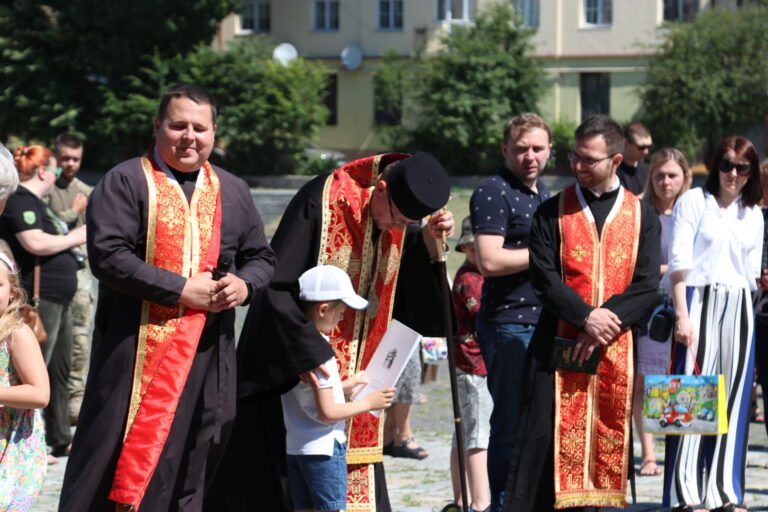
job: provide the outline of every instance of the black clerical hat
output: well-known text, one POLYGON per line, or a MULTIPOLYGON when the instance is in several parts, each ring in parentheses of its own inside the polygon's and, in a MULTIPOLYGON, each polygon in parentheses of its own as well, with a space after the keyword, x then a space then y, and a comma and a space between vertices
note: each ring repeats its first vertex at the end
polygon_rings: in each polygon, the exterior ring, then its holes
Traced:
POLYGON ((390 170, 387 177, 387 185, 390 196, 397 209, 406 217, 413 220, 417 220, 433 213, 446 205, 449 197, 450 187, 449 179, 442 166, 433 156, 427 153, 422 152, 397 162, 390 170))

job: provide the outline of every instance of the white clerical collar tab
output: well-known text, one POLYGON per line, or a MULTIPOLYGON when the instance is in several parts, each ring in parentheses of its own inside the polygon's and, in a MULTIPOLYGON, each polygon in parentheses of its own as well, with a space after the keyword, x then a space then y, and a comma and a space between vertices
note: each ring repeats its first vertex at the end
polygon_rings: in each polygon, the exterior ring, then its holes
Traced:
POLYGON ((598 192, 591 188, 587 188, 594 196, 599 198, 600 197, 604 194, 612 192, 616 190, 621 186, 620 181, 617 176, 614 176, 614 181, 612 185, 609 189, 602 193, 598 193, 598 192))

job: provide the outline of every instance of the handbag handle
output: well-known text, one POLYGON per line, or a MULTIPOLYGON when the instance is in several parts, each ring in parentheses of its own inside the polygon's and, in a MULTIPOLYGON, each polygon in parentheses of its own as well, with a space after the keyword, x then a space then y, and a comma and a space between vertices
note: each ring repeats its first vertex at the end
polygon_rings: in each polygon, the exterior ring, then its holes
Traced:
POLYGON ((34 273, 33 284, 33 292, 32 303, 36 310, 38 308, 40 300, 40 283, 41 271, 40 260, 39 256, 36 256, 35 259, 34 273))
MULTIPOLYGON (((692 359, 694 367, 694 376, 701 376, 701 371, 691 346, 690 345, 687 347, 692 359)), ((676 353, 676 347, 679 342, 672 340, 673 345, 672 349, 672 353, 668 369, 667 376, 671 375, 676 353)))

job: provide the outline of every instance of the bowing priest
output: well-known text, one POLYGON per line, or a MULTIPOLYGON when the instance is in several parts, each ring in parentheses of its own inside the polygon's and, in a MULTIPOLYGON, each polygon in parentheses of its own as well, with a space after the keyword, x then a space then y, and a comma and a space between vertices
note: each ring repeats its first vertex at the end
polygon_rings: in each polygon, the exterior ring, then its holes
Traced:
POLYGON ((529 244, 532 285, 544 308, 527 353, 523 406, 519 420, 504 504, 504 511, 582 510, 600 507, 624 507, 628 471, 633 372, 633 342, 630 326, 638 321, 654 300, 658 285, 660 225, 652 209, 621 185, 615 172, 622 159, 624 137, 618 124, 606 116, 593 116, 584 121, 575 131, 575 145, 569 157, 577 183, 542 204, 534 216, 529 244), (590 362, 597 365, 589 374, 590 362))
POLYGON ((207 91, 194 85, 177 85, 163 93, 154 125, 155 144, 141 157, 122 162, 107 173, 93 192, 87 210, 88 250, 91 267, 100 284, 89 373, 84 399, 60 498, 59 511, 202 511, 205 488, 216 468, 234 416, 236 390, 234 329, 235 307, 248 302, 253 293, 269 284, 276 259, 264 236, 263 224, 244 181, 208 163, 216 129, 216 106, 207 91), (218 266, 224 276, 215 281, 211 270, 218 266))
MULTIPOLYGON (((335 354, 342 380, 365 368, 393 317, 424 335, 444 335, 439 285, 430 263, 436 240, 453 233, 454 217, 447 210, 427 218, 447 203, 450 188, 448 178, 439 162, 428 153, 413 154, 383 154, 354 161, 329 174, 318 176, 300 189, 287 208, 271 243, 279 260, 273 281, 257 304, 252 305, 238 349, 241 377, 237 417, 232 439, 217 486, 221 484, 216 511, 252 510, 255 502, 258 509, 276 512, 290 509, 285 482, 285 434, 279 396, 300 380, 312 381, 314 369, 335 354), (349 273, 356 292, 369 300, 369 309, 359 312, 348 310, 336 330, 330 333, 330 346, 304 316, 295 295, 298 277, 306 270, 320 264, 334 264, 349 273)), ((348 511, 390 511, 382 462, 382 428, 384 419, 366 412, 353 418, 347 425, 348 511)))

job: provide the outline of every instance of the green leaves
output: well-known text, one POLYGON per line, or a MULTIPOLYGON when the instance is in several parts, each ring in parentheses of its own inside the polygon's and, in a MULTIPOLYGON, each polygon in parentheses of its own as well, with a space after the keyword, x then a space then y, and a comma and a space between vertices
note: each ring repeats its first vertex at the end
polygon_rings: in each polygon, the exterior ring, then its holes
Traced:
POLYGON ((395 126, 381 124, 377 126, 393 149, 429 151, 437 156, 449 172, 459 174, 481 174, 496 168, 504 123, 519 113, 534 110, 541 93, 541 65, 531 57, 530 32, 519 25, 514 9, 504 2, 490 7, 479 15, 474 26, 456 26, 442 39, 442 48, 435 53, 420 51, 411 59, 403 59, 392 53, 385 54, 381 69, 375 74, 374 83, 377 109, 401 105, 405 113, 404 124, 395 126))
POLYGON ((768 59, 768 9, 764 6, 744 6, 733 10, 718 8, 704 10, 693 23, 677 25, 671 28, 660 50, 650 63, 647 82, 642 89, 642 119, 652 128, 656 145, 677 147, 693 158, 703 149, 706 154, 723 136, 736 132, 742 132, 768 114, 768 68, 764 64, 768 59))

